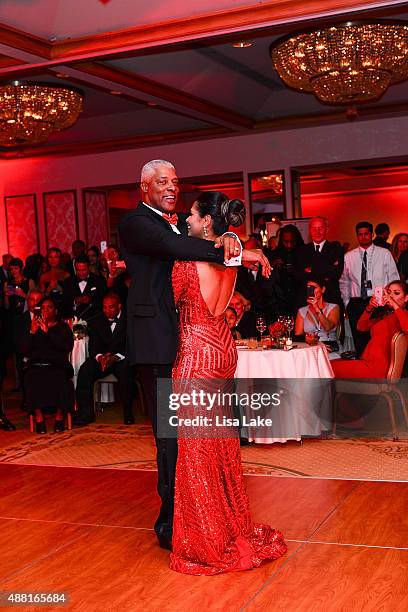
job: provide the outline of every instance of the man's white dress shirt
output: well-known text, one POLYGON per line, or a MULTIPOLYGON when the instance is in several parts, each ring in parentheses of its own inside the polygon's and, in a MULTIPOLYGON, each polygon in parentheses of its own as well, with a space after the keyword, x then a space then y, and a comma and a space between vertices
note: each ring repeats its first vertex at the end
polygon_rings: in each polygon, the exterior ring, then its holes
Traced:
POLYGON ((370 297, 374 294, 375 287, 384 287, 389 283, 400 278, 395 262, 389 250, 372 244, 368 249, 358 247, 346 253, 343 273, 339 281, 341 294, 345 307, 351 298, 361 297, 361 276, 363 261, 364 251, 367 250, 367 281, 371 281, 371 289, 367 289, 367 296, 370 297))

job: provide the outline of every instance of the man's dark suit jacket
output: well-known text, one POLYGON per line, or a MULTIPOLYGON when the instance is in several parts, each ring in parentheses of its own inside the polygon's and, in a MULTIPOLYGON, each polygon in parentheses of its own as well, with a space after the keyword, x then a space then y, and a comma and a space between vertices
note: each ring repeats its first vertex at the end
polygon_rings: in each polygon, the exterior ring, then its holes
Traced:
MULTIPOLYGON (((131 364, 169 364, 174 361, 177 349, 177 316, 172 287, 172 269, 175 260, 208 261, 222 263, 224 259, 224 249, 216 249, 213 242, 176 234, 171 228, 170 224, 159 215, 140 202, 135 210, 125 215, 119 226, 121 248, 131 280, 127 305, 128 327, 128 339, 127 354, 131 364)), ((180 218, 178 228, 184 235, 187 231, 185 220, 180 218)))
POLYGON ((312 276, 317 276, 323 278, 326 283, 325 301, 332 303, 340 304, 342 303, 339 285, 339 279, 343 271, 344 265, 344 252, 342 247, 338 241, 330 242, 326 241, 320 253, 316 253, 313 242, 302 246, 298 250, 296 254, 294 276, 299 284, 298 289, 298 306, 306 305, 306 284, 308 279, 312 276), (312 268, 310 273, 305 272, 305 268, 312 268))
POLYGON ((72 317, 74 315, 89 320, 101 311, 103 298, 106 292, 106 282, 104 278, 90 273, 87 280, 87 284, 82 294, 79 285, 79 281, 77 277, 73 276, 66 279, 63 284, 63 313, 66 318, 72 317), (79 305, 74 311, 74 298, 85 295, 90 295, 92 299, 91 304, 79 305))
POLYGON ((88 327, 89 339, 89 356, 94 358, 99 354, 103 354, 110 353, 114 354, 119 353, 126 356, 126 332, 127 328, 126 321, 126 313, 122 311, 118 322, 117 322, 113 332, 111 330, 111 324, 106 316, 102 313, 98 315, 90 322, 88 327))

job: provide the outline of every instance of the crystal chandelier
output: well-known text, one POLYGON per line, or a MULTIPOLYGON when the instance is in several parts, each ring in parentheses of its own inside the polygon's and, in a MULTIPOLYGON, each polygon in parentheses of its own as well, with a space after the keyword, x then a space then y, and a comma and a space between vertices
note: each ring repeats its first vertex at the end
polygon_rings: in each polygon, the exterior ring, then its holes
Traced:
POLYGON ((0 146, 7 147, 36 144, 44 142, 50 137, 52 133, 69 127, 75 123, 82 108, 84 96, 82 92, 75 88, 49 83, 40 84, 36 83, 14 81, 0 86, 0 146))
POLYGON ((349 105, 376 100, 382 96, 390 85, 408 78, 408 24, 382 21, 375 23, 371 22, 345 23, 301 33, 280 39, 271 46, 271 54, 274 65, 283 81, 290 87, 300 91, 313 92, 318 99, 325 103, 340 105, 349 105))

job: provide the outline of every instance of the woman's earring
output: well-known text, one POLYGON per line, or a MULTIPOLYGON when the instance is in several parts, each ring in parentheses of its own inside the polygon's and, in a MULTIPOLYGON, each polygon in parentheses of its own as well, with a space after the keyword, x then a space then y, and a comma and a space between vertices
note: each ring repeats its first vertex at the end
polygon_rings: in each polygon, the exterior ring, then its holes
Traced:
POLYGON ((205 224, 203 227, 203 232, 206 239, 208 236, 208 232, 207 227, 205 224))

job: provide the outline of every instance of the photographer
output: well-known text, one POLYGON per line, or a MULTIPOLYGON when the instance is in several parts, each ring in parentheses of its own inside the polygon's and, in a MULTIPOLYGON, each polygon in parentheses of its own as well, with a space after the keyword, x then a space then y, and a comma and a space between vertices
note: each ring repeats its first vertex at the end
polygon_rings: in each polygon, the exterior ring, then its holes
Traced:
POLYGON ((391 361, 391 341, 395 332, 402 331, 408 334, 408 313, 407 309, 408 299, 408 285, 402 281, 392 281, 384 289, 382 299, 383 305, 379 305, 377 298, 373 295, 357 323, 357 330, 365 332, 370 332, 371 338, 359 360, 338 360, 332 364, 336 378, 386 378, 391 361))
POLYGON ((337 329, 339 322, 340 314, 340 310, 337 304, 326 302, 324 296, 326 290, 324 281, 312 276, 307 282, 306 288, 307 298, 307 305, 299 309, 297 314, 295 326, 295 336, 305 335, 306 342, 311 344, 320 341, 327 345, 330 359, 339 359, 339 353, 342 349, 338 343, 337 334, 337 329))
POLYGON ((44 408, 52 407, 56 409, 54 432, 64 432, 64 416, 66 411, 72 410, 74 402, 74 393, 72 380, 73 370, 69 360, 69 354, 72 350, 74 342, 70 327, 65 323, 60 321, 55 303, 49 296, 41 302, 41 314, 35 313, 31 323, 30 330, 22 340, 22 348, 28 360, 24 378, 25 406, 29 412, 35 414, 36 428, 36 433, 47 433, 43 413, 44 408))

